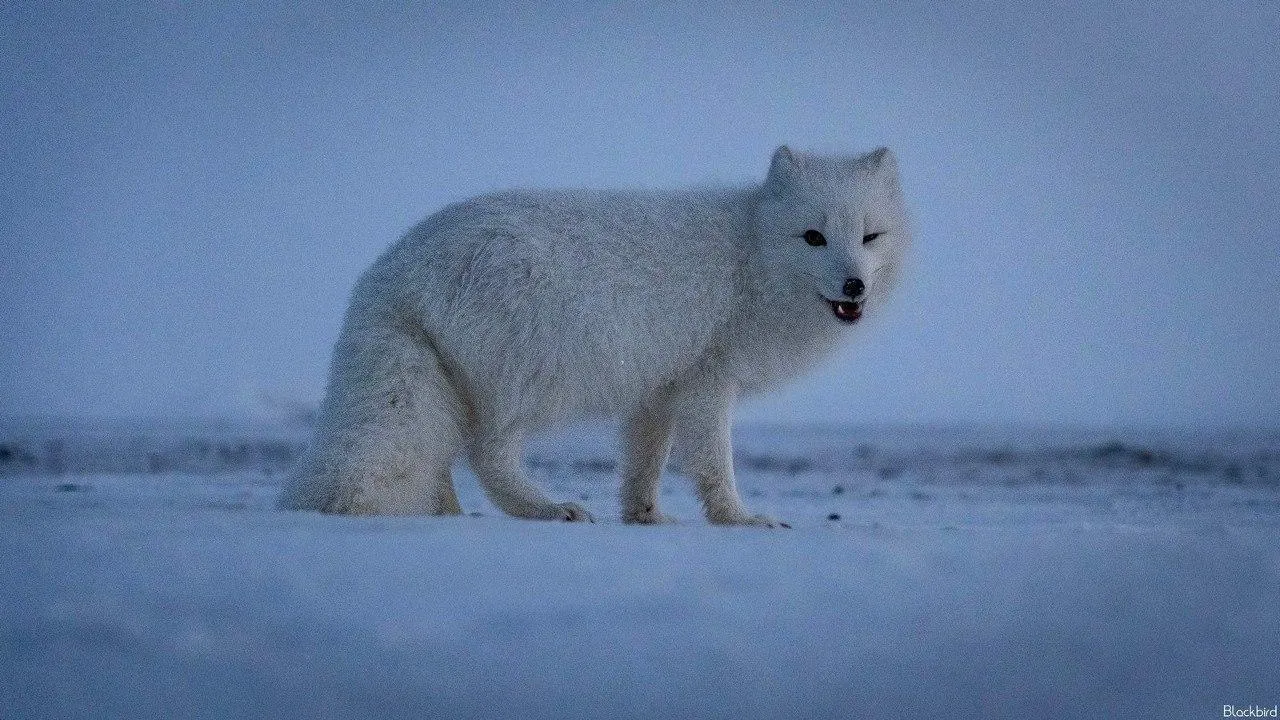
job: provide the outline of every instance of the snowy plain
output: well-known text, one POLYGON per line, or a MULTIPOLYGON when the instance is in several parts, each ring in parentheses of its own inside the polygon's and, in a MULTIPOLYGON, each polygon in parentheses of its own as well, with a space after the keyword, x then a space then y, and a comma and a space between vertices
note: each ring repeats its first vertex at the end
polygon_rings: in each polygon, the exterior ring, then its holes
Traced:
POLYGON ((0 718, 178 717, 437 718, 993 718, 1223 718, 1223 707, 1280 704, 1280 434, 941 428, 738 428, 735 437, 738 483, 749 506, 791 522, 792 530, 708 527, 685 478, 668 475, 662 500, 681 525, 636 528, 617 522, 614 442, 608 426, 584 426, 536 440, 527 450, 528 471, 551 495, 584 503, 601 521, 590 525, 519 521, 505 517, 488 503, 464 467, 455 476, 465 516, 446 518, 345 518, 273 510, 280 478, 305 440, 305 428, 264 425, 74 423, 46 421, 0 424, 0 718))

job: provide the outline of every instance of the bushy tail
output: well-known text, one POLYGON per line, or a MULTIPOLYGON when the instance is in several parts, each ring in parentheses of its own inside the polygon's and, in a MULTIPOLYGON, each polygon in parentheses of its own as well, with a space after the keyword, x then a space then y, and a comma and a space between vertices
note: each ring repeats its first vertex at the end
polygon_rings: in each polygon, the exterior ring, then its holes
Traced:
POLYGON ((333 358, 326 398, 320 407, 314 438, 286 481, 277 503, 281 509, 357 514, 440 514, 460 511, 450 477, 450 466, 460 447, 465 410, 432 342, 423 332, 362 322, 355 309, 349 312, 333 358))

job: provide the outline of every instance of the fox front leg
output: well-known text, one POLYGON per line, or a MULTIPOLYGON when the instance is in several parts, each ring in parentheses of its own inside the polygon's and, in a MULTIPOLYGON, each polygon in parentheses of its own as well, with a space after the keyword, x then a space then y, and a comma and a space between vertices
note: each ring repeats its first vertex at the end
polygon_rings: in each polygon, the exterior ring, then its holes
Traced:
POLYGON ((742 503, 735 484, 732 462, 731 431, 732 408, 737 392, 731 385, 707 384, 681 396, 677 406, 677 457, 683 469, 693 480, 708 520, 716 525, 743 525, 773 528, 790 526, 766 515, 752 514, 742 503))

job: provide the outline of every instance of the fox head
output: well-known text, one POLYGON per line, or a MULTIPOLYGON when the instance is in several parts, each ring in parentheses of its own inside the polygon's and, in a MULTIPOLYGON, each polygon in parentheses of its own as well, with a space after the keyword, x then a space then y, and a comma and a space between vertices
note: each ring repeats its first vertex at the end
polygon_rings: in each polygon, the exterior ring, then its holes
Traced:
POLYGON ((867 307, 879 304, 896 281, 910 238, 907 214, 899 180, 897 161, 892 152, 884 147, 861 155, 836 157, 796 153, 784 145, 775 152, 754 213, 758 250, 775 273, 774 280, 817 305, 827 305, 834 321, 852 324, 860 319, 867 307))

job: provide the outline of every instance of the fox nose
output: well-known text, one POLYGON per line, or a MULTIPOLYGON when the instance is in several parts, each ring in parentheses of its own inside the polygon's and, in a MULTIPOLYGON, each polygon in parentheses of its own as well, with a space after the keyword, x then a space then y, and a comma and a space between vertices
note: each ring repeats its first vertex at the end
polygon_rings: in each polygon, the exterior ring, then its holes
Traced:
POLYGON ((848 278, 843 285, 843 294, 851 298, 856 298, 862 294, 865 290, 865 284, 858 278, 848 278))

